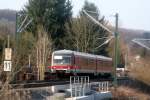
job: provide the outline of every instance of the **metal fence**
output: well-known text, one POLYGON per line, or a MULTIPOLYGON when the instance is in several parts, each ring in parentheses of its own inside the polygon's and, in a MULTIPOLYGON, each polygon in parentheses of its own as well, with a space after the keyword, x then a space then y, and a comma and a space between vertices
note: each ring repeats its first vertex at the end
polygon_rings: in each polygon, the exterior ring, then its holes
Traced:
POLYGON ((71 76, 70 79, 70 83, 71 97, 84 96, 85 94, 85 93, 90 86, 89 83, 89 77, 87 76, 71 76))
POLYGON ((91 83, 91 90, 94 90, 100 92, 105 92, 109 91, 109 82, 105 81, 107 82, 95 82, 91 83))

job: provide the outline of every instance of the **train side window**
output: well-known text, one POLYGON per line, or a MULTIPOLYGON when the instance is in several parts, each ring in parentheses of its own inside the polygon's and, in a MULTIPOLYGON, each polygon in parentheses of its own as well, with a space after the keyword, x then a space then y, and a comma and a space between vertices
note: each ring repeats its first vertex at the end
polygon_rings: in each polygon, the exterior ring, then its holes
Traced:
POLYGON ((93 59, 89 59, 88 63, 90 64, 88 65, 93 65, 94 64, 94 60, 93 59))
POLYGON ((86 64, 88 67, 88 59, 86 59, 86 64))
POLYGON ((84 66, 87 66, 88 64, 88 59, 86 58, 84 58, 84 66))
POLYGON ((106 61, 103 61, 103 67, 106 67, 106 61))

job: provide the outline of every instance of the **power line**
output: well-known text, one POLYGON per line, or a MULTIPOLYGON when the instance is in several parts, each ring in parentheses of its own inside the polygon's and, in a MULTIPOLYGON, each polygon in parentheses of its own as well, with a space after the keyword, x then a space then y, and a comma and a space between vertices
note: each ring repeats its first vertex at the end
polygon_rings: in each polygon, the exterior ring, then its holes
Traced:
POLYGON ((113 37, 110 38, 103 43, 94 49, 97 49, 110 42, 112 38, 115 38, 113 37))
POLYGON ((26 21, 28 17, 28 15, 27 15, 21 24, 18 30, 17 31, 17 32, 21 32, 20 31, 26 21))
POLYGON ((138 38, 132 40, 132 42, 133 42, 149 50, 150 50, 150 47, 149 47, 142 43, 138 41, 138 40, 142 41, 140 40, 145 41, 149 40, 150 42, 150 39, 136 39, 138 38))
POLYGON ((82 11, 95 23, 110 33, 114 34, 113 33, 113 32, 105 26, 104 25, 100 23, 95 19, 91 16, 84 10, 82 11))

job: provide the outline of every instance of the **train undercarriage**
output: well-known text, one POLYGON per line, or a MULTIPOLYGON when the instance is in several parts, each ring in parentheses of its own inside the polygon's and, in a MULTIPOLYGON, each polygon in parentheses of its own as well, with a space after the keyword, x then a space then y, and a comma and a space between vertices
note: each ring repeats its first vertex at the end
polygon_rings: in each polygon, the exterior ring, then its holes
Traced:
POLYGON ((105 78, 112 78, 113 74, 112 76, 112 73, 103 73, 105 72, 101 73, 95 73, 97 72, 93 73, 87 73, 83 72, 85 73, 70 72, 66 72, 66 70, 56 70, 55 73, 48 72, 50 73, 46 75, 46 80, 53 79, 67 79, 71 77, 69 76, 89 76, 91 79, 96 78, 104 79, 105 78))

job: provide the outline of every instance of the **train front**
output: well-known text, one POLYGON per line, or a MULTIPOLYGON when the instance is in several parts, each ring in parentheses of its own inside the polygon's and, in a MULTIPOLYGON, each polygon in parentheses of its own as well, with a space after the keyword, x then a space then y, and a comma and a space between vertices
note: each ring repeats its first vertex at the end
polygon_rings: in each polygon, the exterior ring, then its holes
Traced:
POLYGON ((73 62, 72 64, 73 60, 73 52, 68 50, 61 50, 53 52, 52 56, 52 60, 50 68, 52 73, 71 73, 71 72, 73 68, 73 64, 72 66, 73 62))

